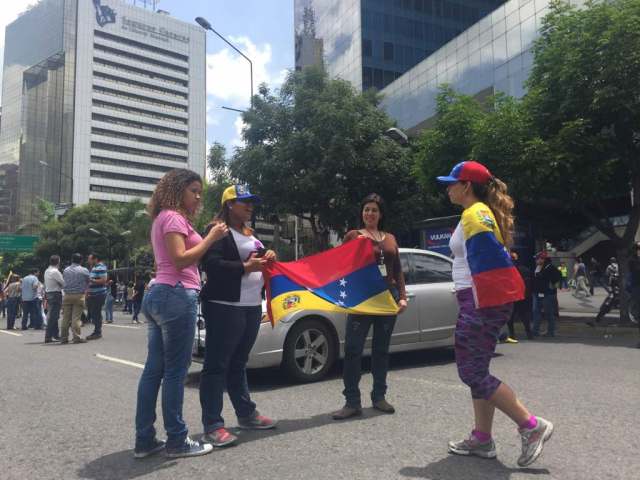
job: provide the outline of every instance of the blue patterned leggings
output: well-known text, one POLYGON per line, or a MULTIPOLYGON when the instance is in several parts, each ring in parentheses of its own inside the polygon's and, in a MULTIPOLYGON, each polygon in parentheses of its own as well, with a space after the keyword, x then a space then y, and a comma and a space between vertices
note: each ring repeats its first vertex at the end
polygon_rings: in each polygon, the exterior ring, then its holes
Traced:
POLYGON ((459 314, 455 332, 455 351, 456 363, 460 379, 471 388, 472 399, 489 399, 500 385, 501 381, 489 373, 489 364, 495 349, 500 331, 510 318, 513 306, 511 303, 499 306, 476 309, 474 301, 472 288, 456 291, 459 308, 459 314))

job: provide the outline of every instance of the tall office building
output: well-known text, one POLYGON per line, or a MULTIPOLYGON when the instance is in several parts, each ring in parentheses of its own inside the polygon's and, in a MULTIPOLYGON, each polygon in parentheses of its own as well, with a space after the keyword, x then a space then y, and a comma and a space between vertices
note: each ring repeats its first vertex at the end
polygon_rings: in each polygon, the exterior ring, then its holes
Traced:
POLYGON ((503 0, 295 0, 295 12, 296 68, 323 62, 330 75, 348 80, 359 89, 374 87, 381 90, 463 31, 502 4, 503 0))
POLYGON ((2 189, 0 211, 0 231, 29 231, 38 219, 36 205, 38 197, 59 204, 85 204, 91 201, 129 201, 136 198, 148 200, 157 182, 171 168, 189 168, 204 175, 206 160, 205 33, 200 27, 118 0, 43 0, 6 27, 2 96, 2 121, 0 129, 0 182, 2 189))

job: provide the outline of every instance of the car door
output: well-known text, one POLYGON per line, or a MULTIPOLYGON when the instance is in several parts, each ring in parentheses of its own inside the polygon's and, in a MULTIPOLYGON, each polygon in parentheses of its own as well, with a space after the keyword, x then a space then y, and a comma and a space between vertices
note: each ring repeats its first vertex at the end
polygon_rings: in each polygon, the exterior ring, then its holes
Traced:
POLYGON ((408 307, 403 313, 398 315, 391 340, 391 345, 401 345, 420 341, 419 312, 419 307, 414 301, 413 287, 410 283, 411 275, 411 268, 409 254, 400 252, 400 259, 401 265, 405 279, 408 299, 408 307))
POLYGON ((454 285, 451 277, 452 265, 450 260, 425 251, 424 253, 411 252, 412 276, 412 290, 415 294, 414 302, 417 306, 419 311, 419 319, 420 341, 435 341, 445 339, 452 335, 456 325, 458 308, 455 294, 454 285))

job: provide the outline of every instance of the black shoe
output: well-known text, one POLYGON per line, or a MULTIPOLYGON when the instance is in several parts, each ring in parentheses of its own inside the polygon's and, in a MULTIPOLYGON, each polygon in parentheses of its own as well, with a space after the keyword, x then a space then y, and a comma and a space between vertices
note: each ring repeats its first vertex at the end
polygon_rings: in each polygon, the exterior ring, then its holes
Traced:
POLYGON ((49 338, 45 338, 44 342, 45 344, 52 343, 53 341, 53 339, 49 338))
POLYGON ((93 333, 86 337, 86 340, 96 340, 102 338, 102 335, 100 334, 93 333))

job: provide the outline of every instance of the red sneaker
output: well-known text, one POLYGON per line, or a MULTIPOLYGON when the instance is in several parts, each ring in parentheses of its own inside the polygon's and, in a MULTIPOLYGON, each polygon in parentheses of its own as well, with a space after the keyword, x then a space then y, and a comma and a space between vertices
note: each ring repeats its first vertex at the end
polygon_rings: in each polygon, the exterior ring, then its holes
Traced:
POLYGON ((271 429, 276 426, 276 422, 268 417, 261 415, 257 413, 252 417, 244 419, 239 419, 238 423, 240 429, 261 430, 271 429))
POLYGON ((228 446, 236 442, 237 438, 235 435, 231 434, 228 430, 222 427, 214 431, 205 433, 204 440, 209 443, 216 447, 223 447, 228 446))

